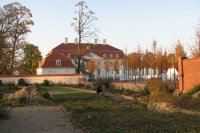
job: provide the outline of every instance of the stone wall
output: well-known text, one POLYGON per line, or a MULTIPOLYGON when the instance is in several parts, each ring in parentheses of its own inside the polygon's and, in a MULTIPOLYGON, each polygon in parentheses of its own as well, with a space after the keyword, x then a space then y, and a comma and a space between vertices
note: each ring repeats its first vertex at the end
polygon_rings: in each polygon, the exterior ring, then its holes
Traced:
POLYGON ((179 75, 179 86, 180 92, 186 92, 193 88, 196 85, 200 84, 200 58, 187 59, 186 57, 182 57, 178 59, 179 75))
POLYGON ((18 80, 22 78, 24 79, 26 83, 30 84, 39 83, 43 83, 44 80, 48 80, 50 83, 51 84, 56 84, 60 83, 65 84, 77 84, 81 82, 83 78, 81 75, 75 74, 68 74, 64 75, 39 75, 23 76, 0 76, 0 79, 4 85, 5 84, 12 83, 17 84, 18 80))
POLYGON ((116 89, 123 89, 121 88, 131 90, 135 92, 139 92, 143 90, 144 90, 144 89, 146 85, 146 83, 138 83, 124 82, 113 82, 112 85, 115 86, 116 89))

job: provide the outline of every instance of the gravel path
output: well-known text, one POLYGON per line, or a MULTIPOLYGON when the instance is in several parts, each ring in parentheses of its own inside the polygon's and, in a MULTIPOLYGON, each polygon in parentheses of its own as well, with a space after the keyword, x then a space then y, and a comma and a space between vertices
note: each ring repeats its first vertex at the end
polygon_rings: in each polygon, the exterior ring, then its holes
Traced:
POLYGON ((27 107, 18 107, 11 110, 10 114, 10 118, 6 120, 0 120, 0 133, 81 133, 83 132, 77 129, 75 130, 69 121, 65 113, 60 107, 53 106, 47 107, 49 106, 29 106, 27 107))

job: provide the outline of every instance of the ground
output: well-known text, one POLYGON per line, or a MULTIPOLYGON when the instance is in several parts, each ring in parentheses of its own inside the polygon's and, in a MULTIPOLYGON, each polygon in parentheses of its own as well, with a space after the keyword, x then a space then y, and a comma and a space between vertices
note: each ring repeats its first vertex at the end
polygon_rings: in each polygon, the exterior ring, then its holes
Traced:
POLYGON ((79 129, 74 129, 70 121, 63 110, 62 111, 61 107, 55 106, 28 106, 26 107, 21 107, 13 108, 10 113, 10 118, 6 120, 1 120, 0 123, 0 133, 82 133, 79 129))
POLYGON ((101 133, 105 132, 108 133, 156 133, 165 132, 188 133, 188 132, 195 133, 200 133, 200 115, 189 115, 182 113, 165 113, 157 112, 149 110, 145 107, 130 103, 130 101, 122 100, 122 98, 118 93, 117 95, 109 94, 104 95, 100 94, 96 94, 95 91, 88 90, 82 89, 76 89, 68 87, 43 87, 39 89, 43 92, 49 92, 54 102, 55 106, 38 106, 18 107, 11 110, 10 115, 10 119, 0 121, 0 132, 7 133, 12 133, 35 132, 53 132, 58 132, 60 133, 70 131, 74 132, 74 128, 79 130, 76 132, 101 133), (60 106, 64 107, 68 111, 67 116, 60 108, 60 106))

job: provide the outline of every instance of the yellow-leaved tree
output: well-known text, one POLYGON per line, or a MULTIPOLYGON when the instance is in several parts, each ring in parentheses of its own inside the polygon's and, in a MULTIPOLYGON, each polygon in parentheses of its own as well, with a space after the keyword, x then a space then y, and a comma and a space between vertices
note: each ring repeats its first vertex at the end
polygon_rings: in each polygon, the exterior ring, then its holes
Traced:
POLYGON ((104 65, 104 69, 106 73, 106 79, 110 78, 109 77, 109 73, 110 63, 110 59, 108 57, 105 61, 104 65))
POLYGON ((93 76, 95 69, 96 71, 96 68, 95 61, 91 59, 90 59, 88 63, 88 71, 90 75, 92 78, 93 80, 94 78, 94 74, 93 76))

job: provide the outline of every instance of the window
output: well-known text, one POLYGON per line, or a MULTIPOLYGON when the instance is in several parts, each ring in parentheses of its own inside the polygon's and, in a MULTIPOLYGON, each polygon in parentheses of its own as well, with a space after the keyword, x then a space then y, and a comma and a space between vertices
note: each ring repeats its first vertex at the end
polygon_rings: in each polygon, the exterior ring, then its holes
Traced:
POLYGON ((90 50, 90 46, 87 46, 86 49, 89 50, 90 50))
POLYGON ((56 60, 56 66, 61 66, 61 60, 56 60))
POLYGON ((67 55, 68 58, 71 58, 71 54, 69 52, 67 55))
POLYGON ((116 54, 116 58, 119 58, 119 54, 116 54))
POLYGON ((110 54, 110 58, 112 59, 113 58, 113 54, 110 54))
POLYGON ((100 69, 98 69, 98 75, 100 75, 100 69))
POLYGON ((103 54, 103 58, 106 58, 106 54, 103 54))

